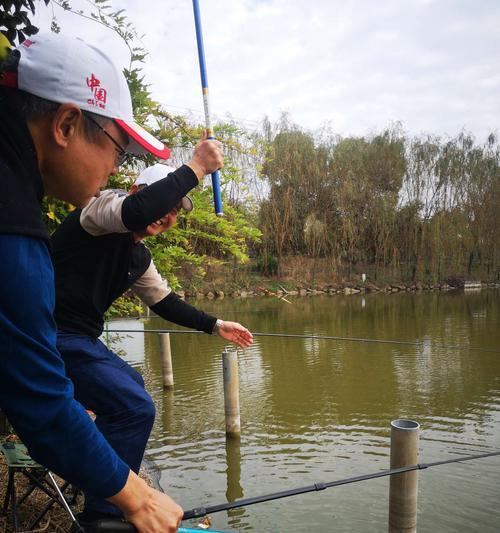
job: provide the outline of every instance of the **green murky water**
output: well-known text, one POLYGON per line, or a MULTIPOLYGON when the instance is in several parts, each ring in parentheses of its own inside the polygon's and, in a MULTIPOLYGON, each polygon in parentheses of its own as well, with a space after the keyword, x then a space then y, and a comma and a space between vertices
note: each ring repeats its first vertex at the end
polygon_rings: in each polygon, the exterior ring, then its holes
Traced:
MULTIPOLYGON (((175 392, 163 392, 156 334, 124 334, 111 345, 126 352, 125 358, 143 373, 158 410, 147 456, 160 467, 162 487, 186 509, 229 501, 377 471, 389 467, 390 421, 399 418, 411 418, 421 424, 420 463, 500 450, 500 291, 487 290, 479 292, 450 291, 445 293, 338 296, 290 299, 291 305, 276 298, 190 302, 222 318, 239 321, 255 332, 306 334, 424 342, 420 345, 371 343, 257 336, 253 347, 239 354, 242 439, 225 441, 221 353, 225 345, 221 339, 199 334, 171 335, 175 382, 175 392)), ((265 532, 387 532, 389 479, 381 478, 212 515, 214 530, 265 532)), ((500 532, 500 457, 434 468, 419 473, 418 532, 500 532)), ((171 324, 156 318, 146 321, 115 321, 109 328, 172 328, 171 324)))

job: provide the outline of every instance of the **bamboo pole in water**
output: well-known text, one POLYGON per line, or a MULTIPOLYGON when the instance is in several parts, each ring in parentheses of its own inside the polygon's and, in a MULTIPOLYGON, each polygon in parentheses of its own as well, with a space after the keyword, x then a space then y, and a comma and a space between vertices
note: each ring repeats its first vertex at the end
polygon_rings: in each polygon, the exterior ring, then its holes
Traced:
MULTIPOLYGON (((417 509, 418 481, 418 474, 416 470, 391 476, 390 481, 389 508, 389 533, 416 533, 417 509)), ((416 465, 418 461, 419 431, 419 423, 409 420, 393 420, 391 424, 391 442, 390 465, 391 469, 416 465)))
POLYGON ((170 337, 169 333, 159 333, 160 343, 160 353, 162 372, 163 384, 163 388, 170 389, 174 387, 174 381, 172 361, 170 342, 170 337))
POLYGON ((233 436, 239 436, 241 432, 239 400, 239 385, 238 364, 237 351, 233 349, 223 351, 223 372, 224 392, 225 418, 226 434, 233 436))

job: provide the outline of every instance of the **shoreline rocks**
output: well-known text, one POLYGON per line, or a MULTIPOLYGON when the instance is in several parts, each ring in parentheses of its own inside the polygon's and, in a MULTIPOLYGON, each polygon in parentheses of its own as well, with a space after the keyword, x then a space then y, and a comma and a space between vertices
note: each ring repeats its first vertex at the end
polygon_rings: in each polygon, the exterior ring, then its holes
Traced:
MULTIPOLYGON (((464 283, 453 285, 446 282, 431 284, 425 284, 420 282, 394 283, 379 285, 373 282, 367 281, 365 283, 357 284, 348 283, 327 285, 320 287, 310 287, 298 286, 294 289, 286 289, 280 285, 278 289, 272 289, 260 286, 253 289, 245 288, 229 290, 227 288, 199 290, 195 291, 178 291, 181 297, 201 299, 222 299, 226 297, 237 298, 247 298, 271 296, 281 298, 291 296, 298 296, 302 297, 324 295, 343 295, 348 296, 363 293, 374 293, 383 292, 388 294, 406 292, 422 292, 460 290, 464 289, 464 283)), ((500 288, 500 283, 494 282, 480 282, 480 288, 500 288)))

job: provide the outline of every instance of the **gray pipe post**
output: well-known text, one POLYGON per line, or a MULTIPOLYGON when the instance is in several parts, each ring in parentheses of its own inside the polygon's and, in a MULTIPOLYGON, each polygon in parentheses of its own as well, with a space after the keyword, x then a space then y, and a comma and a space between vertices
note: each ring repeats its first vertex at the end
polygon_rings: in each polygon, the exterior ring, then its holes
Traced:
POLYGON ((169 333, 159 333, 160 343, 160 353, 162 372, 163 384, 163 388, 170 389, 174 387, 174 381, 172 361, 170 342, 170 338, 169 333))
MULTIPOLYGON (((417 511, 418 481, 418 470, 390 476, 389 511, 389 533, 416 533, 417 511)), ((391 469, 415 465, 418 463, 419 432, 420 425, 416 421, 402 419, 391 421, 391 442, 390 465, 391 469)))
POLYGON ((237 349, 226 349, 223 353, 223 372, 224 392, 225 418, 226 434, 230 436, 239 436, 241 432, 239 400, 239 383, 238 366, 237 349))

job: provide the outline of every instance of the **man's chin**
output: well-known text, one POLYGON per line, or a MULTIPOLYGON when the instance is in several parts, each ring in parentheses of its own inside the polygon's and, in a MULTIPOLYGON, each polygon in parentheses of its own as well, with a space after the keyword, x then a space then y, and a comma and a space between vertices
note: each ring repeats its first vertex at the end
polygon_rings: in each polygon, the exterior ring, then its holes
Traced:
POLYGON ((146 232, 148 236, 154 236, 162 232, 162 226, 159 226, 155 223, 153 223, 149 225, 146 231, 146 232))
POLYGON ((82 199, 79 198, 69 202, 78 208, 82 209, 86 207, 94 197, 97 198, 100 196, 101 192, 102 191, 98 190, 91 196, 87 196, 82 199))

